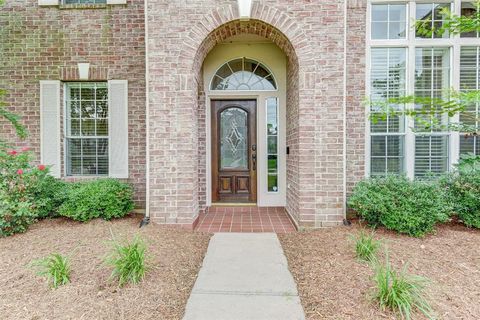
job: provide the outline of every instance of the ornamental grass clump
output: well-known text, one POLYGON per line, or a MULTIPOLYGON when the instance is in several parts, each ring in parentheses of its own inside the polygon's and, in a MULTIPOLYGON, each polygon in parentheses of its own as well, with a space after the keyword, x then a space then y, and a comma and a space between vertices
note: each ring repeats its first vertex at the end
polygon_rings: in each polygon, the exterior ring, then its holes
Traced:
POLYGON ((373 231, 369 233, 363 230, 356 235, 352 235, 351 238, 354 241, 356 257, 361 260, 368 262, 373 262, 377 260, 377 252, 381 245, 380 241, 376 240, 374 237, 374 233, 373 231))
POLYGON ((71 273, 69 258, 57 253, 53 253, 48 256, 44 258, 32 262, 32 266, 38 269, 37 275, 46 277, 51 287, 57 289, 60 285, 64 285, 70 282, 70 271, 71 273))
POLYGON ((374 291, 374 297, 382 309, 388 309, 398 314, 401 319, 410 320, 415 312, 419 311, 425 315, 428 319, 433 319, 433 312, 424 292, 428 279, 423 277, 407 273, 406 266, 400 271, 395 270, 392 266, 388 258, 387 252, 385 263, 378 263, 374 264, 374 280, 375 284, 374 291))
POLYGON ((136 284, 143 280, 147 270, 146 255, 146 244, 140 237, 136 236, 133 241, 122 244, 118 242, 114 239, 113 242, 112 252, 106 259, 106 264, 114 269, 111 274, 111 279, 117 279, 119 286, 123 286, 128 283, 136 284))

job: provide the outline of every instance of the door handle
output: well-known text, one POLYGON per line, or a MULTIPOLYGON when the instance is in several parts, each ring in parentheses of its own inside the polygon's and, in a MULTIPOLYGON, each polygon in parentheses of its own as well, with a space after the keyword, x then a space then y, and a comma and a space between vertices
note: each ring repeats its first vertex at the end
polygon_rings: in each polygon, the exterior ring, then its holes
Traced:
POLYGON ((256 170, 256 154, 254 153, 253 152, 252 157, 253 170, 256 170))

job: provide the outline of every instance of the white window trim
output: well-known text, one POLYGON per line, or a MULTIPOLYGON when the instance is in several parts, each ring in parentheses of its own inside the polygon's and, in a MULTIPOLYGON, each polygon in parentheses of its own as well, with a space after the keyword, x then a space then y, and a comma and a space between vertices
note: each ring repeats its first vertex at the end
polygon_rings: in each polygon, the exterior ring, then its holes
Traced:
MULTIPOLYGON (((70 137, 67 131, 68 127, 67 118, 67 88, 68 84, 82 82, 80 81, 73 81, 69 82, 63 82, 62 90, 63 90, 62 108, 63 116, 62 144, 63 152, 63 177, 79 178, 110 177, 110 165, 107 174, 95 175, 76 174, 72 174, 68 175, 68 153, 67 144, 70 137)), ((109 106, 107 115, 108 123, 108 136, 89 136, 88 138, 92 138, 108 139, 108 160, 110 160, 110 156, 111 134, 110 135, 111 120, 110 113, 111 111, 109 106)), ((96 82, 103 82, 108 83, 105 81, 93 81, 96 82)))
MULTIPOLYGON (((415 60, 415 47, 450 47, 450 86, 455 90, 460 90, 460 48, 463 46, 480 46, 480 38, 462 38, 458 35, 450 36, 450 38, 439 38, 433 39, 415 38, 415 31, 413 25, 416 9, 416 1, 383 0, 368 0, 367 5, 366 33, 365 82, 365 94, 369 98, 371 90, 370 84, 371 66, 371 47, 403 47, 407 48, 406 74, 406 95, 410 95, 414 94, 415 60), (371 9, 372 4, 391 4, 394 3, 403 3, 407 4, 407 39, 375 40, 371 39, 371 9)), ((412 132, 413 123, 413 119, 407 117, 406 121, 404 153, 405 159, 405 174, 410 178, 414 178, 415 166, 415 139, 416 133, 412 132)), ((460 132, 450 132, 448 133, 437 133, 449 136, 449 141, 448 150, 448 166, 451 170, 453 164, 458 163, 460 147, 460 132)), ((370 130, 369 109, 365 116, 366 125, 365 128, 365 176, 370 177, 370 171, 371 135, 370 130)), ((439 0, 437 1, 419 1, 419 3, 452 3, 451 9, 454 14, 461 14, 461 0, 439 0)), ((459 116, 458 114, 450 119, 454 122, 459 122, 459 116)), ((412 104, 406 107, 412 108, 412 104)))

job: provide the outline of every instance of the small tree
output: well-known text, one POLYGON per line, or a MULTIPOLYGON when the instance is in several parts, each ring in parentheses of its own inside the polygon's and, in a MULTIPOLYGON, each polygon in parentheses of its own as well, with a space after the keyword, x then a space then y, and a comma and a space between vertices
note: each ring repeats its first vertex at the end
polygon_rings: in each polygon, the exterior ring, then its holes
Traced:
MULTIPOLYGON (((444 88, 443 98, 434 98, 411 95, 389 98, 379 101, 367 101, 373 112, 370 113, 370 119, 374 124, 381 120, 386 120, 388 116, 406 116, 414 119, 416 126, 415 130, 430 130, 437 129, 463 132, 467 135, 479 135, 479 127, 468 123, 475 123, 480 120, 476 115, 466 112, 470 106, 480 103, 480 90, 458 91, 451 88, 444 88), (451 122, 446 123, 441 119, 453 117, 456 113, 462 113, 462 121, 457 123, 451 122), (414 108, 403 108, 398 106, 405 106, 414 104, 414 108)), ((432 16, 427 16, 422 19, 415 22, 416 34, 428 37, 435 35, 440 37, 447 33, 452 35, 473 32, 480 32, 480 0, 477 0, 473 2, 477 10, 467 15, 458 15, 454 14, 447 8, 443 8, 440 12, 443 17, 441 26, 432 23, 432 16)))

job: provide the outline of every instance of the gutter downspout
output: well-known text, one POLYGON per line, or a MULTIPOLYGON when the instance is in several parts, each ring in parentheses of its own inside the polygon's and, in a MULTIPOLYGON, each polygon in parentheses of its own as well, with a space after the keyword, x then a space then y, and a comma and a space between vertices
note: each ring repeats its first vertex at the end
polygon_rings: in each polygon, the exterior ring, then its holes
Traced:
POLYGON ((149 184, 150 178, 150 130, 149 97, 149 68, 148 49, 149 37, 148 18, 147 14, 148 0, 144 0, 144 28, 145 32, 144 36, 145 48, 145 96, 146 118, 145 117, 146 124, 146 184, 145 215, 143 219, 140 224, 140 228, 147 225, 150 221, 150 188, 149 184))
POLYGON ((347 28, 348 0, 344 0, 344 51, 343 82, 343 204, 344 224, 346 223, 347 199, 347 177, 346 179, 347 171, 347 132, 346 134, 347 126, 347 70, 347 28))

